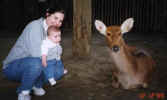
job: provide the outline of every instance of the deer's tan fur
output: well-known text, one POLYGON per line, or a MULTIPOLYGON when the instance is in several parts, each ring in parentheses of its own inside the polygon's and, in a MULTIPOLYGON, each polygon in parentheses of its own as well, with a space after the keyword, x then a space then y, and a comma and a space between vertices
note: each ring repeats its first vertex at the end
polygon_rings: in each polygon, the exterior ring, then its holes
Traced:
POLYGON ((113 70, 112 75, 113 73, 113 80, 114 78, 112 85, 117 88, 121 86, 122 87, 125 89, 129 89, 136 88, 140 86, 144 87, 145 88, 147 87, 149 83, 152 78, 152 74, 154 70, 155 64, 155 63, 150 55, 144 51, 128 45, 125 43, 123 37, 122 39, 122 34, 123 34, 129 31, 133 26, 133 22, 134 24, 133 18, 130 18, 125 21, 124 21, 122 25, 118 26, 112 26, 106 27, 104 23, 99 20, 96 20, 95 23, 96 28, 101 34, 105 35, 109 48, 109 52, 113 61, 115 64, 115 66, 113 66, 113 70))

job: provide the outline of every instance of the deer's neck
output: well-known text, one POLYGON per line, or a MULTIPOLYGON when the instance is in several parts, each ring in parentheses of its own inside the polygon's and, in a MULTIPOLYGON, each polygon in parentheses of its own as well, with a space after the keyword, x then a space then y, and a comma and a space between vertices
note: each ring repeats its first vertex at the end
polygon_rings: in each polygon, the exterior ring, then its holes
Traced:
POLYGON ((134 59, 133 58, 131 55, 129 49, 128 51, 128 47, 124 42, 122 46, 120 46, 120 50, 117 52, 115 52, 111 51, 110 53, 113 60, 116 65, 116 66, 118 69, 119 70, 122 72, 126 72, 130 74, 135 74, 133 73, 134 71, 133 67, 130 67, 134 65, 132 63, 134 59))

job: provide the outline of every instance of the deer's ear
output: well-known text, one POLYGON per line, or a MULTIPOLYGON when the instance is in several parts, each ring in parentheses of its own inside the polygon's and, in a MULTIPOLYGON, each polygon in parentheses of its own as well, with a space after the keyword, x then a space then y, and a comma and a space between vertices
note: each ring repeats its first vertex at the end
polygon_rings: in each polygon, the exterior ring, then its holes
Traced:
POLYGON ((121 32, 124 33, 129 32, 132 28, 134 23, 134 19, 133 18, 129 18, 125 20, 121 26, 121 32))
POLYGON ((95 20, 95 26, 96 28, 101 34, 106 35, 106 26, 103 22, 99 20, 95 20))

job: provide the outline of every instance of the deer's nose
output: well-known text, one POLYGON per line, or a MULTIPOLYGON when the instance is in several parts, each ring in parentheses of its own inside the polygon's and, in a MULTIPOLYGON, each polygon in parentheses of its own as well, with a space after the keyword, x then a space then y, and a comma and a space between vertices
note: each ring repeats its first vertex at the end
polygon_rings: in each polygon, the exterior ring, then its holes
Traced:
POLYGON ((112 51, 117 52, 119 51, 119 47, 120 46, 114 45, 112 49, 112 51))

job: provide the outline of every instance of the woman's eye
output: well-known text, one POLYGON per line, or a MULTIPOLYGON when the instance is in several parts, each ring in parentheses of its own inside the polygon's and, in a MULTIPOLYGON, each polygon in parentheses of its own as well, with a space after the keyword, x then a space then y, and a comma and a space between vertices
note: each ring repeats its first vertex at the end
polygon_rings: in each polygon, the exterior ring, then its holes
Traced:
POLYGON ((56 20, 59 18, 57 17, 53 18, 56 20))

